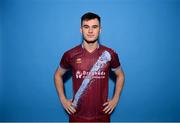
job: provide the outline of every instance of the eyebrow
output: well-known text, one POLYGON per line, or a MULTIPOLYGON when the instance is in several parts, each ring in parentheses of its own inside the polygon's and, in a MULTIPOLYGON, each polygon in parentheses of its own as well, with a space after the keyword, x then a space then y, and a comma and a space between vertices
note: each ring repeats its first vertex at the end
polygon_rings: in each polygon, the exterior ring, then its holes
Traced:
MULTIPOLYGON (((89 25, 86 24, 84 25, 81 26, 88 26, 89 28, 89 25)), ((94 26, 100 26, 98 25, 91 25, 94 26)))

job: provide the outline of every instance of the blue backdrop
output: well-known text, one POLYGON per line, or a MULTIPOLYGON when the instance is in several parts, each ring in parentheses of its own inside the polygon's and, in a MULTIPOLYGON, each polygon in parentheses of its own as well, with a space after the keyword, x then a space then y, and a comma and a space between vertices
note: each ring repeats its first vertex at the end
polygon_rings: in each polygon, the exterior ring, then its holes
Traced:
MULTIPOLYGON (((0 90, 0 121, 68 121, 68 116, 63 109, 58 98, 54 85, 53 76, 60 59, 65 51, 77 45, 81 42, 81 35, 79 31, 81 15, 89 11, 97 13, 102 17, 102 24, 101 43, 116 50, 118 52, 126 77, 124 88, 119 103, 111 116, 112 121, 180 121, 180 54, 180 0, 87 0, 0 0, 0 90)), ((65 83, 68 98, 72 97, 71 79, 65 83)), ((114 84, 110 79, 110 92, 109 97, 111 97, 113 90, 114 84)))

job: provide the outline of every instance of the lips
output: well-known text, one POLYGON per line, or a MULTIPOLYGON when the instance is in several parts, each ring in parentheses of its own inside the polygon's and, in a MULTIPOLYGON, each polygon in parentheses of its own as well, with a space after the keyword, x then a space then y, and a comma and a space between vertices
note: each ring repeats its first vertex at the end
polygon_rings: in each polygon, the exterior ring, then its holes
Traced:
POLYGON ((94 37, 94 35, 86 35, 90 38, 94 37))

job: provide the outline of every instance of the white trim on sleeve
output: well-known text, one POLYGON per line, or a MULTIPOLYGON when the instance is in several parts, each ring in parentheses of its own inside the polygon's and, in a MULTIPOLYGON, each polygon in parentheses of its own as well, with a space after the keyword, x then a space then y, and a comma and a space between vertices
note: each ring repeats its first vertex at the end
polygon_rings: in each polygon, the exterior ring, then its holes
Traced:
POLYGON ((121 66, 119 66, 115 68, 111 68, 112 71, 116 71, 117 69, 121 69, 121 66))
POLYGON ((58 69, 60 69, 60 68, 65 72, 69 70, 70 69, 66 69, 62 67, 59 65, 58 69))

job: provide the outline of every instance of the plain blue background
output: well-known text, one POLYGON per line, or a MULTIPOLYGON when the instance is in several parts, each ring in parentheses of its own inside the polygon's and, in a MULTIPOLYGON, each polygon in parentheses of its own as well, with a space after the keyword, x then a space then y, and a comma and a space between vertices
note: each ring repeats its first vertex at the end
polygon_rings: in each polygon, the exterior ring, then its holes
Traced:
MULTIPOLYGON (((0 0, 0 92, 0 121, 68 121, 68 116, 63 109, 58 98, 54 85, 53 76, 55 71, 64 52, 69 49, 77 45, 81 42, 81 35, 79 31, 80 23, 80 17, 86 12, 91 11, 100 15, 102 19, 102 30, 100 42, 105 45, 114 49, 119 55, 126 77, 124 88, 118 105, 111 116, 112 121, 180 121, 180 54, 180 0, 87 0, 0 0)), ((65 84, 67 96, 71 98, 72 84, 70 78, 65 84)), ((114 82, 110 81, 110 92, 109 97, 111 97, 113 92, 114 82)))

